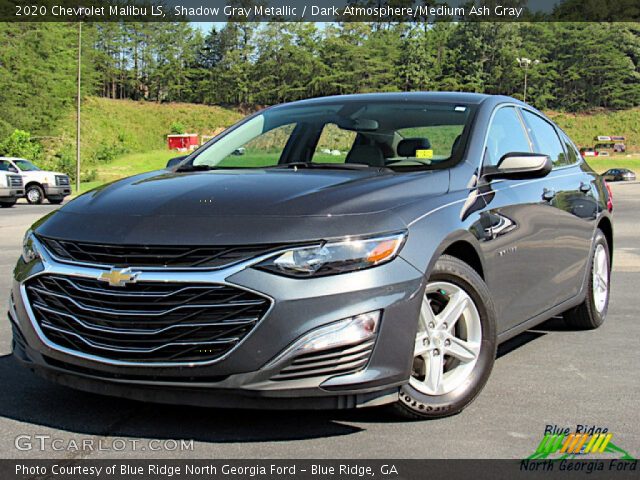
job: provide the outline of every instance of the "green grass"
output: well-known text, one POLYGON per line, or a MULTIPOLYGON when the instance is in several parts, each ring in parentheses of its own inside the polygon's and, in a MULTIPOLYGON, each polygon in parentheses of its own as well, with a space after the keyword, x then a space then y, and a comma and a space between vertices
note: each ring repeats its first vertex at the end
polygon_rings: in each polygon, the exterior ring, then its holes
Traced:
MULTIPOLYGON (((178 152, 166 150, 153 150, 148 152, 129 154, 124 155, 107 164, 96 166, 97 180, 89 182, 81 182, 80 194, 108 182, 135 175, 141 173, 165 168, 167 160, 182 155, 178 152)), ((245 156, 230 157, 225 161, 221 162, 220 166, 233 166, 256 167, 268 166, 276 164, 281 152, 272 153, 264 152, 253 152, 249 151, 245 156)), ((316 153, 314 160, 318 162, 327 163, 344 162, 344 156, 335 156, 327 154, 316 153)), ((72 194, 76 195, 75 185, 72 185, 72 194)))
POLYGON ((640 174, 640 157, 611 156, 609 157, 588 157, 587 162, 596 172, 601 173, 612 168, 626 168, 640 174))
POLYGON ((80 192, 77 191, 75 184, 72 185, 72 194, 70 195, 74 196, 78 194, 79 193, 84 193, 97 187, 105 183, 104 181, 96 180, 98 181, 86 182, 81 182, 80 187, 80 192))
MULTIPOLYGON (((166 135, 171 133, 171 125, 176 122, 183 124, 187 132, 202 135, 211 135, 217 129, 228 127, 243 117, 236 111, 216 106, 176 103, 161 103, 88 97, 84 99, 81 112, 81 152, 86 171, 91 170, 92 164, 99 164, 96 157, 99 153, 110 149, 116 152, 137 153, 166 149, 166 135)), ((70 112, 69 116, 60 123, 57 134, 43 140, 47 151, 53 153, 67 150, 73 153, 75 148, 75 112, 70 112)))
POLYGON ((181 153, 175 151, 165 150, 153 150, 149 152, 128 154, 120 157, 109 163, 97 166, 96 170, 99 179, 102 183, 115 180, 144 172, 161 169, 165 168, 167 161, 172 158, 182 155, 181 153))

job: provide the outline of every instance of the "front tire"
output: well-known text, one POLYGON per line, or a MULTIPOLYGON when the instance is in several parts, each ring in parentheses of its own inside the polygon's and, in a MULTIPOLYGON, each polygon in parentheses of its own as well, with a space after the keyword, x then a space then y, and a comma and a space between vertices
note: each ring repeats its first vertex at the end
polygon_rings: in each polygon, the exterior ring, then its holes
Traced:
POLYGON ((608 243, 605 236, 602 231, 598 229, 595 236, 594 245, 589 265, 589 278, 587 287, 587 294, 583 303, 563 313, 563 317, 568 326, 575 329, 582 330, 589 330, 598 328, 604 322, 608 309, 610 285, 610 257, 608 243))
POLYGON ((436 263, 428 281, 422 306, 413 354, 414 358, 411 376, 408 383, 401 388, 399 401, 394 406, 397 412, 406 418, 415 419, 438 418, 458 413, 474 400, 486 383, 493 367, 497 345, 494 306, 487 286, 477 272, 461 260, 444 254, 436 263))
POLYGON ((14 206, 17 202, 17 200, 12 200, 14 201, 0 202, 0 208, 10 208, 14 206))
POLYGON ((42 204, 44 197, 44 192, 42 188, 38 185, 30 185, 26 190, 25 195, 27 200, 29 204, 42 204))
POLYGON ((63 202, 64 198, 49 198, 47 199, 50 204, 57 205, 61 204, 63 202))

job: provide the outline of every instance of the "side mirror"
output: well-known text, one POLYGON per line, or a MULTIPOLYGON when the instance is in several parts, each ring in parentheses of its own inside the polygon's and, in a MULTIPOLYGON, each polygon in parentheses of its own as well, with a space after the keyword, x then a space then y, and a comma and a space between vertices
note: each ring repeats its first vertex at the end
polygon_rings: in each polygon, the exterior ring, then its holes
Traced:
POLYGON ((185 156, 181 156, 170 159, 167 163, 166 166, 167 169, 171 168, 177 165, 183 161, 187 156, 188 155, 183 155, 185 156))
POLYGON ((525 152, 513 152, 506 154, 501 158, 496 166, 487 167, 483 169, 482 177, 487 180, 498 179, 512 179, 517 180, 542 178, 552 171, 552 162, 548 155, 525 152))

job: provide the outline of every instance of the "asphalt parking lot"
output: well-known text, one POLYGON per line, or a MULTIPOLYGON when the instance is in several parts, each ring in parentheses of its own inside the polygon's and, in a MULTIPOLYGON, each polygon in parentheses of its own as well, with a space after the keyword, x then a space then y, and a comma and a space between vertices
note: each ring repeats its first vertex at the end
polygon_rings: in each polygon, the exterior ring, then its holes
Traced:
MULTIPOLYGON (((636 457, 640 454, 640 415, 637 402, 640 397, 639 301, 640 281, 640 183, 614 184, 615 248, 611 300, 608 319, 601 329, 588 332, 570 331, 556 318, 502 346, 488 385, 474 403, 458 416, 435 421, 417 422, 397 421, 379 409, 333 412, 288 412, 221 410, 147 404, 78 392, 51 384, 18 367, 11 357, 10 328, 5 316, 0 321, 0 457, 9 458, 270 458, 522 458, 532 454, 542 437, 546 423, 574 428, 578 423, 608 428, 616 444, 636 457), (46 451, 16 449, 15 440, 18 435, 41 436, 59 440, 55 451, 48 440, 46 451), (193 450, 179 451, 166 439, 193 440, 193 450), (87 439, 95 448, 73 449, 87 439), (164 446, 165 450, 149 451, 164 446)), ((31 223, 57 207, 48 205, 32 206, 20 203, 15 208, 0 210, 0 306, 6 311, 12 268, 18 256, 23 233, 31 223)))

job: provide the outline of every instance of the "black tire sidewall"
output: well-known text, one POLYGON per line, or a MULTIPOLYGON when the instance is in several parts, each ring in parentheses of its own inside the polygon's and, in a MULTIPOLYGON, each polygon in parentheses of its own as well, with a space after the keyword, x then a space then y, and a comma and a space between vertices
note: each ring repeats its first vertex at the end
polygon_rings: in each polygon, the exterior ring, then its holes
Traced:
POLYGON ((464 383, 453 391, 443 395, 435 396, 426 395, 413 387, 408 383, 401 388, 400 395, 400 404, 412 413, 419 417, 441 417, 457 413, 469 404, 480 392, 489 378, 495 359, 497 344, 496 331, 495 312, 488 289, 477 273, 470 267, 464 263, 452 257, 443 257, 436 263, 428 282, 441 281, 452 283, 462 288, 473 300, 480 316, 482 329, 482 339, 479 357, 474 370, 464 383))

